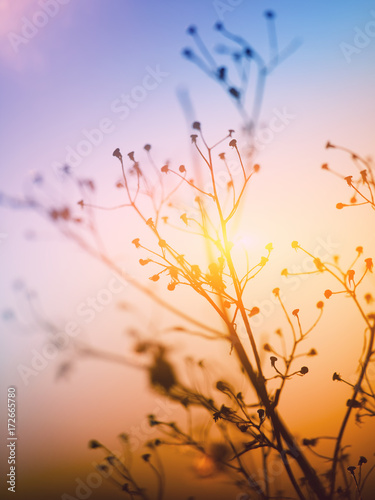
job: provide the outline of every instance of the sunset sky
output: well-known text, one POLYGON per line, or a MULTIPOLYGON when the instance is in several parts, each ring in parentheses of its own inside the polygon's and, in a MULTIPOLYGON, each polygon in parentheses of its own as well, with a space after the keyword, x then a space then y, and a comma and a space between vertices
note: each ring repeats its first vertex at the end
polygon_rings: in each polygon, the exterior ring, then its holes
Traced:
MULTIPOLYGON (((241 122, 232 100, 217 84, 181 54, 183 49, 194 45, 185 28, 194 24, 210 50, 224 42, 213 26, 220 19, 230 31, 243 35, 267 60, 269 51, 264 10, 275 8, 279 46, 284 48, 294 39, 300 47, 269 76, 259 127, 266 128, 275 115, 288 116, 288 123, 255 157, 261 168, 250 188, 249 199, 232 239, 256 259, 270 241, 275 247, 274 259, 250 294, 253 301, 270 303, 271 289, 284 284, 288 307, 305 309, 307 324, 314 320, 315 305, 328 285, 312 277, 293 286, 281 281, 280 271, 296 262, 303 266, 303 256, 292 251, 290 241, 297 240, 312 252, 321 247, 331 255, 338 253, 349 266, 357 245, 364 245, 367 256, 375 257, 375 241, 370 207, 358 207, 358 212, 334 209, 337 202, 347 202, 350 196, 346 183, 321 170, 323 162, 349 176, 353 168, 345 153, 324 149, 327 140, 367 156, 374 155, 375 79, 375 9, 373 1, 341 2, 281 0, 277 1, 147 0, 0 0, 0 90, 2 167, 0 171, 0 191, 15 196, 37 196, 52 204, 66 198, 75 207, 78 193, 56 173, 61 165, 70 164, 76 176, 94 179, 98 187, 95 203, 108 207, 118 196, 113 194, 121 172, 112 152, 119 146, 124 155, 132 150, 144 160, 143 145, 150 143, 159 164, 194 164, 189 137, 191 131, 178 96, 188 94, 193 106, 187 120, 199 120, 211 143, 225 136, 228 129, 234 129, 241 147, 241 122), (42 187, 32 182, 38 174, 44 178, 42 187), (128 95, 140 98, 125 104, 128 95), (45 183, 51 187, 43 194, 45 183)), ((73 321, 80 329, 78 339, 112 352, 126 353, 132 343, 124 335, 125 327, 140 328, 150 334, 165 319, 157 306, 146 300, 107 269, 69 242, 47 221, 32 212, 0 209, 0 246, 1 264, 0 309, 3 313, 0 356, 2 367, 0 405, 5 403, 6 388, 13 384, 18 390, 19 490, 37 493, 42 483, 47 499, 60 499, 64 492, 74 495, 75 478, 89 475, 92 462, 101 458, 85 446, 92 437, 117 445, 116 435, 137 424, 160 403, 160 397, 148 391, 144 373, 97 360, 79 361, 66 379, 55 381, 56 370, 66 353, 50 362, 26 383, 20 376, 20 365, 29 366, 46 343, 45 334, 32 316, 21 284, 32 290, 43 317, 62 331, 73 321), (111 303, 87 323, 79 312, 89 299, 112 285, 117 288, 111 303), (134 313, 121 312, 116 304, 120 302, 134 303, 134 313)), ((295 389, 318 400, 320 388, 336 370, 352 376, 363 343, 353 336, 357 313, 348 309, 344 298, 331 305, 324 324, 310 343, 322 356, 310 362, 314 376, 296 381, 295 389)), ((99 225, 119 266, 148 283, 146 273, 137 266, 138 255, 130 242, 143 231, 135 218, 101 213, 99 225)), ((346 390, 328 387, 326 401, 334 401, 327 414, 314 417, 302 403, 297 412, 295 394, 291 389, 284 409, 303 437, 326 424, 327 433, 333 432, 335 419, 342 414, 346 390)), ((256 324, 258 338, 267 341, 283 319, 276 307, 256 324)), ((366 435, 353 425, 350 436, 356 455, 375 452, 366 445, 366 435)), ((199 347, 204 358, 217 359, 228 354, 225 348, 199 347)), ((195 353, 196 348, 178 339, 174 351, 195 353)), ((206 318, 206 309, 193 300, 185 305, 206 318)), ((100 499, 106 485, 91 496, 100 499)), ((375 284, 372 276, 366 285, 375 284)), ((193 246, 186 251, 198 252, 193 246)))

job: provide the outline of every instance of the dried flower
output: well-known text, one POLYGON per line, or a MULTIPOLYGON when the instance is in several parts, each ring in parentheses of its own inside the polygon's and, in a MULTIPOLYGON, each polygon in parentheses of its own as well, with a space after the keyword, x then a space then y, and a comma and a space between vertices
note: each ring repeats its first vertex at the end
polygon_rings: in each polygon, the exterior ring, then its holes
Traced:
POLYGON ((292 248, 296 250, 298 249, 299 245, 297 241, 293 241, 291 244, 292 248))
POLYGON ((230 87, 228 92, 234 97, 237 99, 241 98, 240 97, 240 91, 234 87, 230 87))
POLYGON ((271 356, 270 358, 271 366, 274 367, 275 367, 275 364, 278 358, 275 356, 271 356))
POLYGON ((135 161, 134 156, 134 151, 130 152, 128 154, 129 159, 134 162, 135 161))
POLYGON ((347 183, 350 188, 352 185, 352 176, 348 176, 343 179, 347 182, 347 183))
POLYGON ((186 213, 185 213, 181 215, 180 218, 185 224, 186 225, 188 225, 188 222, 186 213))
POLYGON ((186 169, 184 165, 180 165, 179 167, 179 171, 182 173, 186 172, 186 169))
POLYGON ((309 352, 308 351, 307 356, 314 356, 318 354, 316 350, 317 349, 311 348, 309 352))
POLYGON ((89 448, 94 449, 101 447, 103 446, 96 440, 90 440, 88 444, 89 448))
POLYGON ((182 55, 189 59, 192 59, 194 57, 194 53, 190 48, 186 48, 182 50, 182 55))
POLYGON ((287 277, 288 275, 288 271, 286 268, 282 270, 281 275, 287 277))
POLYGON ((366 458, 367 457, 362 456, 361 455, 358 463, 358 466, 362 466, 361 465, 366 463, 368 462, 366 458))
POLYGON ((151 150, 151 145, 150 144, 146 144, 144 147, 144 148, 147 152, 151 150))
POLYGON ((197 30, 196 26, 192 25, 187 28, 187 33, 190 35, 194 35, 197 31, 197 30))
POLYGON ((348 399, 346 405, 347 407, 356 408, 361 408, 362 404, 354 399, 348 399))
POLYGON ((166 173, 170 170, 169 169, 168 165, 163 165, 165 166, 161 167, 161 172, 166 173))
POLYGON ((132 239, 132 243, 136 246, 134 247, 138 248, 140 247, 140 240, 141 239, 137 238, 133 240, 132 239))
POLYGON ((168 392, 177 382, 174 370, 172 366, 165 358, 162 354, 158 354, 154 359, 154 363, 149 369, 150 382, 153 387, 160 388, 168 392))
POLYGON ((179 269, 177 267, 173 266, 172 265, 169 269, 169 275, 170 275, 172 279, 177 280, 178 278, 179 269))
POLYGON ((327 289, 326 291, 325 289, 324 296, 328 299, 332 296, 333 292, 331 290, 327 289))
POLYGON ((273 294, 277 297, 279 297, 279 295, 280 289, 277 287, 272 290, 273 294))
POLYGON ((195 121, 192 126, 192 128, 199 131, 201 130, 201 126, 200 122, 196 121, 195 121))
POLYGON ((249 425, 243 424, 237 424, 240 431, 244 433, 247 432, 247 431, 249 427, 249 425))
POLYGON ((227 68, 224 66, 220 66, 222 67, 217 68, 217 78, 220 80, 224 81, 226 80, 227 68))
POLYGON ((160 278, 161 277, 157 274, 155 275, 154 275, 149 278, 150 280, 155 282, 159 280, 160 278))
POLYGON ((216 389, 222 392, 228 391, 229 389, 229 385, 222 381, 218 381, 216 384, 216 389))
POLYGON ((259 314, 260 311, 258 307, 253 307, 250 312, 249 315, 249 317, 251 317, 255 315, 259 314))
POLYGON ((299 309, 296 309, 292 311, 292 315, 298 317, 299 309))
POLYGON ((155 415, 151 414, 149 415, 148 416, 148 422, 150 427, 153 427, 160 424, 162 422, 160 422, 155 419, 155 415))
POLYGON ((144 266, 148 264, 150 261, 150 259, 139 259, 139 261, 140 265, 144 266))
POLYGON ((229 143, 229 147, 230 146, 235 148, 237 146, 237 142, 236 139, 232 139, 229 143))
POLYGON ((119 148, 116 148, 113 153, 113 156, 118 158, 121 162, 122 158, 122 155, 119 148))
POLYGON ((364 297, 367 304, 369 304, 373 302, 373 298, 371 294, 370 293, 366 293, 364 297))
POLYGON ((366 260, 365 258, 366 268, 366 269, 370 271, 371 273, 373 269, 373 262, 372 258, 367 258, 366 260))
POLYGON ((340 374, 339 374, 336 372, 334 372, 332 379, 334 381, 340 381, 342 380, 340 374))
POLYGON ((300 373, 303 375, 307 374, 309 370, 308 367, 304 366, 302 366, 300 370, 300 373))
POLYGON ((259 419, 262 420, 265 418, 265 413, 264 409, 258 409, 257 412, 259 416, 259 419))
POLYGON ((322 309, 324 306, 324 302, 322 301, 318 301, 318 304, 317 302, 316 306, 318 309, 322 309))
POLYGON ((266 10, 264 14, 266 18, 271 19, 275 18, 275 14, 274 11, 270 10, 266 10))
POLYGON ((191 137, 192 143, 196 144, 196 141, 198 136, 196 134, 192 134, 190 137, 191 137))
POLYGON ((302 441, 302 444, 306 446, 316 446, 316 445, 318 441, 316 438, 310 439, 306 439, 305 437, 302 441))

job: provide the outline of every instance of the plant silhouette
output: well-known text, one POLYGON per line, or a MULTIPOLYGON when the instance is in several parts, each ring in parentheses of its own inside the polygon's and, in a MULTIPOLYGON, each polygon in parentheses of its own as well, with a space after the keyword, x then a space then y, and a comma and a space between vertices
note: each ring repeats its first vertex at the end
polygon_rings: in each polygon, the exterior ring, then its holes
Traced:
MULTIPOLYGON (((198 468, 202 476, 223 475, 246 498, 275 499, 289 498, 330 500, 342 498, 363 498, 364 487, 373 468, 363 455, 353 462, 342 442, 353 412, 358 422, 375 415, 375 397, 369 373, 374 354, 375 314, 371 309, 374 299, 370 292, 362 293, 366 279, 373 271, 373 261, 359 245, 353 252, 353 262, 347 267, 342 267, 337 256, 325 262, 294 240, 290 248, 309 256, 316 269, 310 272, 331 281, 322 298, 316 305, 314 322, 307 327, 300 309, 288 310, 277 287, 272 290, 288 325, 288 331, 277 330, 275 340, 263 344, 255 337, 251 319, 261 312, 248 298, 247 292, 250 285, 255 288, 274 251, 272 243, 267 244, 262 255, 234 259, 232 229, 250 187, 255 185, 260 166, 254 159, 254 147, 242 154, 241 144, 252 138, 258 124, 266 78, 296 46, 295 41, 280 53, 276 36, 274 12, 267 11, 265 15, 270 39, 270 62, 266 64, 258 52, 241 37, 230 33, 221 22, 216 25, 216 31, 238 47, 219 46, 219 52, 231 56, 239 70, 240 86, 233 85, 227 66, 218 66, 193 25, 187 29, 203 57, 188 48, 183 51, 184 56, 221 84, 238 109, 243 120, 245 136, 236 140, 234 130, 226 131, 213 145, 207 141, 203 125, 197 121, 192 124, 191 145, 200 159, 200 179, 195 179, 188 164, 163 164, 154 158, 152 145, 146 144, 143 151, 123 154, 119 147, 113 151, 113 162, 117 162, 120 178, 114 188, 124 195, 122 204, 96 204, 92 199, 97 187, 92 179, 80 178, 68 166, 62 171, 64 179, 74 184, 79 197, 75 204, 47 202, 32 196, 21 198, 1 194, 2 204, 11 208, 33 210, 53 223, 60 232, 84 251, 124 278, 133 286, 182 321, 172 330, 177 333, 227 345, 227 352, 238 373, 246 378, 246 394, 224 378, 217 379, 209 390, 184 378, 172 359, 168 344, 134 335, 134 355, 149 362, 134 362, 134 356, 124 356, 98 350, 77 341, 76 352, 80 355, 121 363, 145 370, 151 388, 172 401, 186 413, 189 424, 160 419, 151 413, 148 417, 149 426, 158 429, 158 437, 146 443, 147 451, 140 458, 155 477, 156 491, 137 480, 126 458, 130 451, 130 437, 124 433, 119 437, 127 452, 120 456, 95 439, 88 446, 104 453, 104 461, 97 467, 110 472, 110 481, 123 491, 126 498, 165 499, 167 475, 162 463, 160 450, 167 447, 187 447, 202 459, 198 468), (299 439, 278 411, 288 383, 295 377, 309 377, 309 359, 319 354, 316 348, 305 348, 305 340, 313 335, 327 305, 337 294, 346 294, 360 314, 363 343, 356 382, 352 384, 340 376, 340 367, 334 367, 333 381, 348 385, 351 392, 342 421, 337 423, 337 434, 299 439), (95 221, 96 211, 110 212, 115 210, 134 213, 149 235, 133 234, 132 243, 139 254, 139 266, 149 271, 146 284, 125 272, 106 250, 95 221), (156 286, 161 286, 172 297, 182 290, 198 297, 208 305, 219 322, 210 324, 159 292, 156 286), (286 492, 280 492, 273 484, 271 465, 276 460, 281 463, 289 485, 286 492), (245 100, 252 63, 258 70, 251 113, 246 112, 245 100), (202 437, 192 423, 192 409, 206 416, 212 429, 202 437), (181 234, 203 248, 198 258, 180 239, 181 234), (252 456, 261 462, 262 475, 253 475, 251 468, 252 456), (333 443, 330 454, 321 453, 320 444, 328 441, 333 443), (182 211, 175 199, 186 200, 187 211, 182 211), (319 467, 309 456, 320 458, 319 467)), ((328 143, 327 148, 342 149, 350 155, 360 176, 343 177, 325 163, 322 167, 344 179, 353 194, 349 204, 337 203, 337 209, 365 204, 374 209, 374 175, 371 162, 350 151, 328 143)), ((207 369, 203 360, 191 360, 203 380, 207 369)), ((285 278, 299 274, 284 269, 281 273, 285 278)), ((66 372, 67 366, 61 367, 61 376, 66 372)))

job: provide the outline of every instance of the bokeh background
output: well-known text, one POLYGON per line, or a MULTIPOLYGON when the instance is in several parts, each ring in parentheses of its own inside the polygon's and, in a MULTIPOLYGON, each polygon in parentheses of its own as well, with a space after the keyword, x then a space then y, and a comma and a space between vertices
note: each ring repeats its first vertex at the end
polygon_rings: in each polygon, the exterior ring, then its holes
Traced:
MULTIPOLYGON (((321 277, 283 282, 279 271, 296 263, 305 269, 306 260, 290 249, 292 239, 312 251, 339 255, 348 266, 358 245, 363 245, 367 256, 375 256, 373 217, 368 207, 339 212, 334 205, 350 199, 347 185, 319 168, 326 162, 347 176, 354 170, 345 154, 325 149, 326 140, 348 147, 365 156, 373 154, 375 105, 374 94, 375 35, 355 46, 357 33, 375 20, 375 10, 372 1, 345 2, 249 1, 151 1, 91 0, 52 2, 46 25, 25 33, 48 1, 0 0, 0 27, 1 191, 20 196, 32 192, 42 197, 43 185, 49 183, 48 199, 78 201, 76 191, 56 174, 56 166, 70 163, 77 175, 97 181, 97 203, 110 206, 120 171, 112 152, 118 146, 124 153, 135 150, 142 160, 144 144, 150 143, 160 166, 169 160, 176 165, 196 162, 190 146, 188 121, 199 120, 213 143, 233 127, 240 143, 241 120, 231 100, 218 85, 180 55, 183 48, 192 44, 185 28, 194 23, 210 49, 222 41, 212 25, 220 18, 229 29, 247 38, 265 57, 269 57, 264 9, 275 9, 280 47, 297 38, 301 47, 269 77, 260 124, 266 127, 277 108, 293 116, 288 125, 257 155, 261 168, 253 183, 235 235, 238 246, 256 260, 271 240, 275 248, 273 260, 251 289, 250 299, 264 311, 255 324, 255 333, 260 342, 270 341, 276 328, 288 326, 272 300, 272 288, 281 286, 289 309, 299 308, 307 325, 316 317, 315 305, 329 286, 321 277), (150 71, 162 71, 159 84, 128 112, 119 111, 118 100, 141 83, 150 71), (68 156, 85 137, 85 133, 99 127, 106 119, 107 131, 87 155, 68 156), (181 104, 181 93, 190 95, 192 106, 187 114, 181 104), (349 56, 342 53, 345 42, 357 49, 349 56), (41 186, 31 182, 39 174, 45 179, 41 186)), ((158 335, 162 325, 177 322, 115 277, 118 291, 108 305, 87 322, 79 311, 113 281, 114 275, 63 237, 47 222, 29 211, 0 210, 1 286, 1 419, 3 432, 6 420, 5 403, 6 388, 12 384, 18 391, 17 499, 76 497, 77 477, 84 482, 102 456, 86 448, 89 439, 96 438, 116 448, 118 433, 131 430, 142 441, 150 437, 143 417, 164 403, 162 398, 149 390, 144 372, 93 359, 78 360, 64 378, 55 379, 60 365, 73 357, 67 348, 24 383, 19 366, 31 367, 36 354, 46 346, 46 333, 31 313, 24 290, 45 319, 63 331, 71 321, 79 326, 78 338, 108 352, 127 353, 132 342, 124 332, 134 328, 147 335, 158 335)), ((310 375, 292 382, 281 409, 301 438, 334 433, 350 392, 332 381, 333 370, 352 378, 362 346, 362 328, 358 328, 358 315, 342 296, 328 303, 323 320, 309 340, 309 346, 318 349, 319 357, 309 360, 310 375)), ((149 275, 135 265, 139 256, 130 242, 144 231, 135 218, 112 213, 99 216, 98 223, 112 254, 123 269, 146 281, 149 275)), ((172 353, 179 361, 189 354, 211 366, 213 381, 223 373, 217 365, 227 366, 227 349, 174 336, 172 353)), ((188 483, 195 498, 208 498, 209 492, 217 491, 215 498, 236 498, 236 493, 214 480, 194 481, 189 456, 181 455, 181 461, 170 461, 174 479, 188 483)), ((347 437, 355 462, 360 454, 374 458, 373 423, 351 425, 347 437)), ((212 321, 204 307, 185 296, 175 298, 199 317, 212 321)), ((122 498, 114 488, 105 483, 92 491, 91 498, 122 498)), ((171 486, 175 498, 185 498, 191 491, 181 496, 172 477, 171 486)), ((4 434, 1 452, 3 472, 6 468, 4 434)), ((372 275, 364 284, 364 291, 375 284, 372 275)))

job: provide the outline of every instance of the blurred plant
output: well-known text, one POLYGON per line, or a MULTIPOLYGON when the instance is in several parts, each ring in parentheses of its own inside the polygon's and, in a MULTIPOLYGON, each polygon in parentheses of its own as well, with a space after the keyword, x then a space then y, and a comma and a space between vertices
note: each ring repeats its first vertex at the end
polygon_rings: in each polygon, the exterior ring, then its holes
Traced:
POLYGON ((193 63, 208 76, 221 85, 226 93, 233 101, 241 117, 246 135, 250 140, 250 152, 253 152, 254 145, 252 141, 259 122, 265 91, 267 79, 279 65, 287 59, 300 45, 300 40, 296 39, 280 50, 276 26, 276 12, 268 10, 264 13, 267 31, 269 47, 269 58, 264 57, 243 37, 229 31, 223 22, 217 22, 214 28, 223 38, 226 42, 216 46, 215 51, 218 57, 224 56, 228 61, 227 65, 222 65, 217 62, 217 57, 208 49, 200 35, 197 27, 192 25, 187 29, 187 33, 192 39, 198 52, 190 47, 183 49, 182 53, 184 57, 193 63), (251 103, 246 102, 250 99, 251 103), (254 83, 252 88, 252 79, 254 83))

